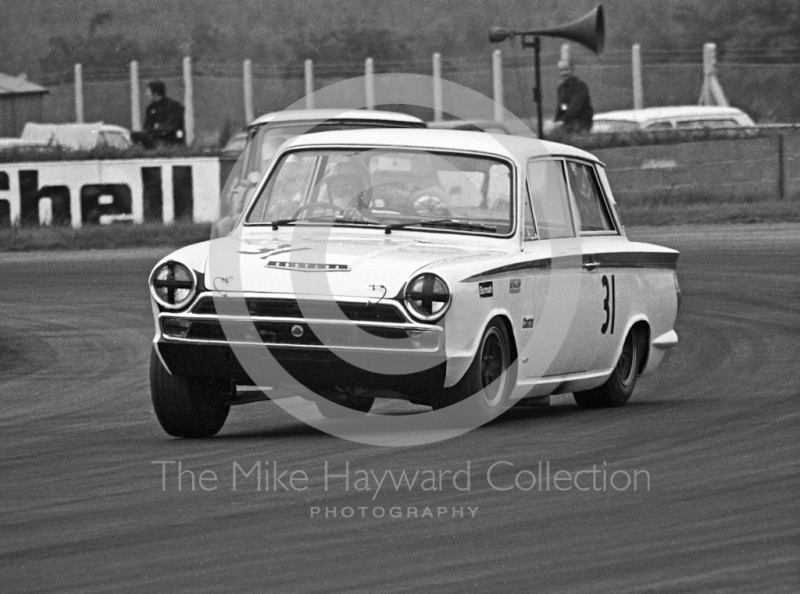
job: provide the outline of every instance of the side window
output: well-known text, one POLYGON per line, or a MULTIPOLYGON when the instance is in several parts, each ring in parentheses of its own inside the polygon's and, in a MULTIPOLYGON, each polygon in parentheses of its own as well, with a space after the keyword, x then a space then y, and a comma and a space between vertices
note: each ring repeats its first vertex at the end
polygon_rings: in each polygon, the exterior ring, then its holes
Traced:
POLYGON ((523 233, 524 233, 523 237, 524 241, 536 239, 536 232, 530 195, 530 188, 526 188, 524 208, 523 233))
POLYGON ((538 224, 539 238, 544 239, 553 239, 561 237, 575 237, 575 232, 571 214, 566 183, 561 161, 534 160, 529 162, 527 167, 528 181, 534 214, 538 224))
POLYGON ((568 161, 567 168, 569 184, 572 191, 580 220, 579 224, 581 232, 613 231, 614 229, 592 167, 585 164, 568 161))
POLYGON ((673 129, 673 124, 669 121, 661 121, 659 122, 654 122, 646 125, 645 128, 647 130, 668 130, 673 129))
POLYGON ((681 129, 691 129, 714 128, 731 128, 738 127, 736 120, 726 119, 701 119, 699 120, 682 120, 677 122, 677 127, 681 129))
POLYGON ((102 132, 103 145, 114 148, 121 149, 129 148, 131 145, 123 134, 115 132, 102 132))

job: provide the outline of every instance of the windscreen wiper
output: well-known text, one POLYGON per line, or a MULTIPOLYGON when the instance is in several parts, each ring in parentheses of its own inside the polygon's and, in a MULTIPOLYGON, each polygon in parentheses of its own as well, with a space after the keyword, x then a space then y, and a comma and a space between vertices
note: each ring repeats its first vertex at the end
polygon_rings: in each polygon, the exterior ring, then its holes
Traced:
POLYGON ((334 219, 334 223, 362 225, 384 225, 379 221, 365 218, 361 219, 339 218, 334 219))
POLYGON ((496 232, 498 227, 486 224, 450 219, 429 219, 402 223, 395 223, 387 225, 383 228, 386 234, 390 234, 392 230, 416 226, 427 227, 437 227, 472 230, 478 230, 490 232, 496 232))
POLYGON ((327 221, 336 224, 375 225, 383 225, 380 221, 369 219, 352 219, 340 217, 333 218, 329 216, 320 216, 322 217, 302 218, 291 218, 275 220, 270 223, 273 230, 277 230, 281 226, 285 226, 294 224, 298 222, 310 222, 327 221))

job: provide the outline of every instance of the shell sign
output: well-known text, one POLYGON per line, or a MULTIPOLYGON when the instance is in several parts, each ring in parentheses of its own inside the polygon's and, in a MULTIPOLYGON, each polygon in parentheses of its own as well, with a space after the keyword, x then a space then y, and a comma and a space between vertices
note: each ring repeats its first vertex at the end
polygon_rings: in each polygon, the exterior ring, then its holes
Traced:
POLYGON ((88 224, 108 224, 118 222, 141 223, 147 221, 171 222, 180 219, 196 222, 212 222, 218 217, 221 184, 219 159, 215 157, 194 157, 183 159, 149 159, 5 163, 0 163, 0 225, 18 222, 30 224, 65 224, 76 228, 88 224))

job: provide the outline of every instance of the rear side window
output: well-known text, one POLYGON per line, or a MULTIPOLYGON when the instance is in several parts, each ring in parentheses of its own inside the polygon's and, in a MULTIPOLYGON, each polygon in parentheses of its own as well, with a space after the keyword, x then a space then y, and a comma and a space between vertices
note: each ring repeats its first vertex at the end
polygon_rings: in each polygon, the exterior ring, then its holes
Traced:
POLYGON ((732 128, 739 127, 739 125, 734 119, 698 119, 694 120, 682 120, 677 122, 677 127, 683 129, 712 128, 732 128))
POLYGON ((636 121, 618 120, 610 120, 596 119, 593 121, 592 132, 601 133, 631 132, 639 129, 639 125, 636 121))
POLYGON ((549 161, 540 160, 528 162, 527 172, 533 210, 541 239, 553 239, 561 237, 575 237, 575 231, 572 219, 566 182, 561 161, 549 161))
POLYGON ((569 183, 577 208, 579 219, 578 223, 581 232, 593 232, 614 231, 613 225, 604 201, 592 167, 586 164, 567 161, 567 171, 569 183))
POLYGON ((646 130, 668 130, 673 129, 672 123, 668 121, 660 121, 647 124, 645 127, 646 130))

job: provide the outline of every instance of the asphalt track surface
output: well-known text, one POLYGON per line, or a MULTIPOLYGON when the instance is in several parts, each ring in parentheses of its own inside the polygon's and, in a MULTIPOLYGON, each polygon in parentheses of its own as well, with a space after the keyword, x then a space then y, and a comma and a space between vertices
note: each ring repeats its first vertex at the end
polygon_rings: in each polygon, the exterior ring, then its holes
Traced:
MULTIPOLYGON (((452 440, 414 449, 360 446, 308 428, 269 401, 235 408, 217 438, 193 441, 168 438, 158 426, 149 399, 147 366, 152 324, 145 278, 159 251, 0 255, 0 588, 2 592, 631 592, 800 592, 800 372, 800 225, 631 229, 630 236, 679 248, 683 306, 677 327, 682 342, 657 373, 642 379, 632 400, 619 410, 580 411, 569 397, 559 397, 548 410, 515 409, 494 423, 452 440), (440 492, 389 488, 360 494, 337 478, 324 490, 324 463, 332 473, 372 471, 461 470, 470 462, 470 490, 458 490, 446 479, 440 492), (232 488, 233 463, 246 470, 275 461, 282 470, 302 470, 310 477, 305 491, 257 490, 253 475, 232 488), (568 489, 499 490, 513 484, 514 473, 527 468, 537 474, 539 462, 555 471, 599 469, 568 489), (637 490, 602 487, 600 471, 648 472, 649 491, 641 474, 637 490), (198 475, 205 470, 217 473, 216 490, 201 490, 198 475), (176 466, 195 472, 195 491, 189 474, 178 484, 176 466), (495 462, 511 462, 496 467, 491 487, 486 470, 495 462), (435 517, 408 517, 410 507, 435 517), (337 518, 324 518, 324 508, 337 508, 337 518), (453 517, 453 508, 464 508, 464 518, 453 517), (403 518, 391 518, 392 508, 400 508, 403 518), (341 517, 352 506, 354 518, 341 517)), ((407 408, 391 401, 377 410, 400 415, 407 408)))

